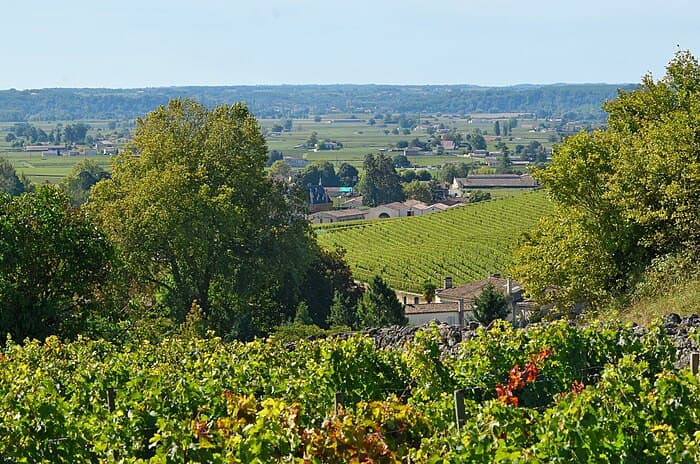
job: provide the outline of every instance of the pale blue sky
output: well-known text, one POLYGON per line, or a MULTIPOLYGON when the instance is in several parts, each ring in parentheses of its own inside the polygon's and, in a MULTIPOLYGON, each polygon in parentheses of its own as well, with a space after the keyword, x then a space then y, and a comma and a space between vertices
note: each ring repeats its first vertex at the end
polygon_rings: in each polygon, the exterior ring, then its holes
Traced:
POLYGON ((195 0, 12 0, 2 7, 0 88, 105 87, 109 88, 200 85, 351 83, 425 84, 457 83, 500 86, 520 83, 637 82, 648 71, 659 79, 678 46, 700 56, 700 3, 696 0, 592 0, 588 1, 518 0, 344 0, 195 0))

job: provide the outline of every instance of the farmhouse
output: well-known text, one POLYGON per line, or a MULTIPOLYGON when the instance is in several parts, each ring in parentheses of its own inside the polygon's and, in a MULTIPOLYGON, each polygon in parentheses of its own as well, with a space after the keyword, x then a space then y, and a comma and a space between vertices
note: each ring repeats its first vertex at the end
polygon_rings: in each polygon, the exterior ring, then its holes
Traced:
POLYGON ((405 307, 405 314, 408 319, 408 325, 413 326, 419 326, 435 320, 452 325, 464 326, 464 313, 463 306, 460 312, 460 302, 445 302, 442 303, 407 304, 405 307))
POLYGON ((405 312, 410 325, 420 325, 433 320, 453 325, 463 326, 466 321, 474 320, 473 313, 473 304, 475 299, 479 297, 485 288, 490 284, 506 295, 510 295, 510 301, 516 306, 516 310, 522 313, 523 311, 519 309, 522 305, 522 289, 519 283, 511 280, 502 278, 496 274, 485 279, 469 283, 456 287, 452 287, 452 280, 449 276, 445 278, 444 288, 436 293, 435 302, 420 304, 416 301, 412 304, 406 304, 405 312))

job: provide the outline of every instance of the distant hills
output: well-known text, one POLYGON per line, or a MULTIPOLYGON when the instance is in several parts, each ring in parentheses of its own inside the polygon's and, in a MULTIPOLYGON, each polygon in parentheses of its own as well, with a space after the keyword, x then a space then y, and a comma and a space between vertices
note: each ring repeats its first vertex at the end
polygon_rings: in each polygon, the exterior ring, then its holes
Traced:
POLYGON ((443 113, 468 115, 475 113, 533 113, 539 117, 563 118, 573 120, 604 120, 605 114, 600 107, 605 100, 615 98, 619 89, 629 90, 635 88, 635 84, 566 84, 538 85, 526 84, 508 87, 481 87, 469 85, 303 85, 191 87, 170 87, 131 89, 66 89, 6 90, 0 91, 0 121, 5 122, 102 119, 133 119, 143 115, 171 99, 181 97, 193 98, 207 106, 244 101, 256 116, 263 118, 308 117, 315 114, 342 113, 443 113))

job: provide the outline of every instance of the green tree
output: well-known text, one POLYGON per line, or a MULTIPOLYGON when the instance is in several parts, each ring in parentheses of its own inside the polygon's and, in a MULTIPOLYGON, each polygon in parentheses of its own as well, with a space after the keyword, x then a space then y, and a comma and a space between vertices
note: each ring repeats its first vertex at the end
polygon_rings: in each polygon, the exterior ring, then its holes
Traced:
POLYGON ((634 90, 620 92, 619 97, 604 106, 609 113, 607 130, 571 136, 555 151, 551 165, 533 174, 547 188, 555 204, 553 215, 543 220, 537 230, 525 236, 516 257, 515 276, 538 301, 556 303, 562 311, 574 304, 584 302, 595 308, 611 299, 625 295, 654 257, 675 253, 687 246, 694 246, 700 242, 700 217, 697 213, 697 200, 700 196, 700 106, 700 65, 688 52, 678 52, 667 68, 666 76, 656 83, 650 75, 645 76, 640 87, 634 90))
POLYGON ((294 307, 279 307, 278 294, 299 285, 307 266, 311 241, 309 227, 303 216, 303 199, 282 184, 270 180, 263 169, 268 153, 258 123, 245 105, 220 106, 210 110, 191 100, 174 100, 137 121, 133 148, 140 156, 133 156, 129 150, 119 154, 113 162, 112 178, 95 185, 88 205, 92 213, 119 245, 124 261, 136 282, 153 284, 158 300, 171 308, 173 316, 181 320, 193 301, 197 301, 205 317, 218 333, 246 338, 269 330, 293 314, 294 307))
POLYGON ((355 328, 357 327, 357 301, 353 301, 339 292, 335 292, 327 321, 328 327, 341 326, 355 328))
POLYGON ((340 182, 333 163, 326 161, 315 161, 303 168, 297 180, 297 183, 302 186, 313 185, 317 185, 321 184, 328 187, 335 187, 339 186, 340 182))
POLYGON ((500 136, 501 134, 501 130, 500 123, 497 119, 494 124, 494 133, 496 136, 500 136))
POLYGON ((277 150, 270 150, 268 154, 268 158, 266 164, 267 167, 271 167, 274 162, 279 160, 283 160, 283 153, 277 150))
POLYGON ((338 175, 340 186, 350 187, 354 187, 357 183, 359 179, 359 172, 355 167, 348 163, 345 162, 341 164, 338 170, 338 175))
POLYGON ((7 159, 0 157, 0 191, 8 194, 12 196, 20 195, 26 191, 26 187, 25 186, 12 165, 7 159))
POLYGON ((108 279, 114 258, 113 245, 82 211, 72 208, 66 194, 54 186, 42 186, 34 192, 15 197, 0 195, 0 333, 10 333, 15 340, 22 340, 26 337, 42 339, 51 334, 70 337, 80 332, 100 304, 100 287, 108 279))
POLYGON ((418 180, 413 181, 403 185, 404 194, 407 199, 413 199, 429 204, 431 203, 433 195, 429 185, 425 183, 418 180))
POLYGON ((424 281, 422 288, 423 291, 422 295, 426 302, 431 303, 434 301, 436 294, 437 286, 430 281, 424 281))
POLYGON ((406 325, 408 320, 405 316, 404 308, 398 299, 395 292, 382 280, 380 276, 375 276, 369 283, 358 305, 357 312, 360 327, 365 328, 379 327, 393 325, 406 325))
POLYGON ((294 320, 294 324, 308 325, 312 325, 313 321, 310 314, 308 304, 304 301, 300 301, 297 306, 294 320))
POLYGON ((380 153, 376 155, 370 154, 366 155, 363 165, 364 173, 357 188, 363 196, 363 204, 369 206, 376 206, 396 201, 403 201, 405 198, 400 181, 400 177, 397 173, 394 168, 392 159, 384 154, 380 153))
POLYGON ((495 288, 492 284, 488 284, 479 296, 474 299, 473 306, 473 311, 475 319, 486 326, 496 319, 504 319, 509 313, 508 301, 506 295, 495 288))
POLYGON ((330 250, 318 248, 315 255, 308 268, 304 279, 300 287, 298 298, 307 301, 311 317, 314 323, 320 327, 325 327, 329 316, 329 312, 334 300, 334 296, 339 295, 344 303, 355 307, 360 296, 361 291, 354 279, 349 266, 345 260, 345 250, 341 248, 330 250))
POLYGON ((393 157, 393 163, 395 168, 407 168, 411 167, 411 164, 406 155, 402 154, 398 154, 393 157))
POLYGON ((99 181, 108 178, 109 174, 94 160, 84 159, 74 165, 70 173, 61 181, 60 185, 69 196, 73 206, 79 206, 86 202, 90 193, 91 188, 99 181))
POLYGON ((274 161, 268 172, 272 175, 289 176, 291 173, 291 168, 288 163, 282 160, 274 161))

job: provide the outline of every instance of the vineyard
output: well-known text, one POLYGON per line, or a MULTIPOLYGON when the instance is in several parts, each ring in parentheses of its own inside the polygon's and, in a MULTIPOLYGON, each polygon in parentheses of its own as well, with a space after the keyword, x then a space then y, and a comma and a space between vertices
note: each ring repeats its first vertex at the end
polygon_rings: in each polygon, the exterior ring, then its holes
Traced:
POLYGON ((615 325, 580 328, 561 322, 518 331, 503 323, 462 343, 457 358, 440 356, 437 329, 422 331, 401 350, 376 350, 368 337, 357 335, 345 340, 302 341, 290 348, 271 339, 246 343, 225 343, 218 339, 171 338, 157 344, 118 345, 84 339, 66 343, 52 337, 43 342, 8 343, 0 352, 0 462, 77 463, 89 462, 340 463, 579 462, 697 462, 700 457, 700 386, 697 375, 673 368, 674 347, 660 326, 649 327, 644 337, 630 327, 615 325), (464 404, 458 420, 455 414, 455 390, 464 404))
POLYGON ((481 279, 492 273, 502 273, 511 262, 511 248, 520 233, 533 228, 540 217, 549 210, 550 205, 544 192, 539 191, 506 198, 477 203, 426 216, 332 224, 315 228, 319 243, 326 248, 343 247, 347 252, 346 258, 357 280, 366 281, 378 273, 392 288, 408 291, 420 292, 424 282, 429 280, 437 285, 446 276, 452 276, 455 283, 460 284, 481 279))

